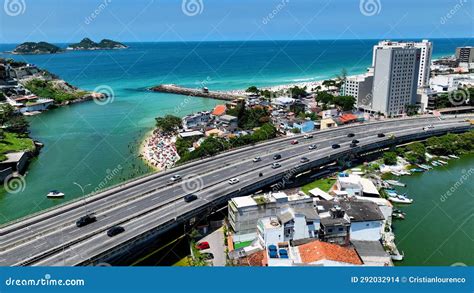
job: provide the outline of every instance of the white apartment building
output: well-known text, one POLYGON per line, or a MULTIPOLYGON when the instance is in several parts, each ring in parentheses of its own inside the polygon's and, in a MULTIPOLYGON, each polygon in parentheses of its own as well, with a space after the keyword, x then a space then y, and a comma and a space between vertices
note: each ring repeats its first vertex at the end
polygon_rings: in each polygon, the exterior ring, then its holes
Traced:
POLYGON ((421 55, 421 49, 415 47, 413 43, 407 43, 402 45, 399 43, 392 44, 391 41, 374 47, 374 77, 372 94, 373 98, 371 110, 375 112, 379 112, 389 116, 396 116, 404 113, 407 105, 415 105, 417 101, 417 89, 421 55))
POLYGON ((428 40, 423 40, 420 42, 402 42, 385 40, 378 43, 379 44, 374 46, 373 53, 373 59, 372 66, 375 67, 375 62, 376 50, 380 48, 394 47, 398 47, 403 48, 408 46, 413 47, 420 49, 420 58, 418 74, 417 83, 417 87, 427 87, 429 83, 430 77, 430 70, 432 58, 433 44, 428 40))
POLYGON ((372 93, 373 81, 374 77, 372 69, 368 69, 370 70, 366 73, 347 77, 343 87, 343 95, 346 95, 355 97, 357 102, 357 106, 363 108, 370 108, 372 105, 372 93))

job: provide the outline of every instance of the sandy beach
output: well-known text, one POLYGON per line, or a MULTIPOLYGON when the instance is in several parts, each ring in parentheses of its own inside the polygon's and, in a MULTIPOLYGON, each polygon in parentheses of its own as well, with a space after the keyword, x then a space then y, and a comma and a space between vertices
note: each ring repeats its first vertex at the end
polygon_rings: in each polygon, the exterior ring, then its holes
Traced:
POLYGON ((173 167, 180 158, 177 152, 174 144, 177 138, 171 135, 165 135, 156 129, 148 132, 145 136, 145 138, 141 144, 139 149, 139 153, 144 162, 157 172, 168 169, 173 167))

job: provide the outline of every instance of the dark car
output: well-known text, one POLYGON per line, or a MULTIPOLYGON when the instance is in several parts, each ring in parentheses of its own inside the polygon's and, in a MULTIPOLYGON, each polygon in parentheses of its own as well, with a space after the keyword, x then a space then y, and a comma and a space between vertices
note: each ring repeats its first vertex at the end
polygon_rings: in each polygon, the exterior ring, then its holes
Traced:
POLYGON ((378 133, 378 135, 376 136, 381 137, 385 137, 385 134, 383 133, 378 133))
POLYGON ((333 144, 332 147, 333 149, 337 149, 341 147, 340 146, 339 144, 333 144))
POLYGON ((277 154, 273 156, 273 160, 276 160, 281 159, 281 155, 279 154, 277 154))
POLYGON ((206 260, 210 260, 214 259, 214 255, 211 253, 202 253, 203 258, 206 260))
POLYGON ((82 227, 92 223, 96 221, 96 219, 95 215, 92 214, 88 214, 82 217, 76 222, 76 226, 78 227, 82 227))
POLYGON ((352 139, 352 143, 356 144, 359 143, 359 140, 355 139, 353 141, 352 139))
POLYGON ((126 230, 121 226, 115 226, 111 228, 107 231, 107 235, 110 237, 112 237, 124 232, 126 230))
POLYGON ((301 163, 304 163, 309 162, 309 159, 305 157, 302 157, 300 160, 301 163))
POLYGON ((189 194, 184 197, 185 202, 187 202, 188 203, 193 201, 197 199, 198 197, 195 195, 193 194, 189 194))
POLYGON ((349 137, 353 137, 356 135, 354 133, 350 133, 346 135, 349 137))

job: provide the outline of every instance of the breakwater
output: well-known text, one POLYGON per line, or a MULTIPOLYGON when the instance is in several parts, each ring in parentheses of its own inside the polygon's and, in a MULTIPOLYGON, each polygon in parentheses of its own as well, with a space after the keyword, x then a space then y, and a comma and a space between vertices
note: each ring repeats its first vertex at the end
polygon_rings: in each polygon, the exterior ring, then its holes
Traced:
POLYGON ((245 99, 245 96, 241 95, 233 94, 227 92, 211 91, 204 88, 203 89, 191 88, 187 88, 175 85, 169 84, 163 84, 150 88, 151 91, 158 92, 176 94, 189 96, 193 96, 206 98, 210 98, 219 100, 232 101, 236 99, 245 99))

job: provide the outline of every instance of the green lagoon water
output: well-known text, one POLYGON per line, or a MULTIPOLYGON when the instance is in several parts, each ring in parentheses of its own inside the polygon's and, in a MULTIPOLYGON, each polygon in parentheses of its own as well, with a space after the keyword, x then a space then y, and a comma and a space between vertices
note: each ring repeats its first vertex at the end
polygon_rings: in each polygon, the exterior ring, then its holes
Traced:
POLYGON ((399 250, 404 252, 406 258, 401 262, 396 262, 397 265, 421 266, 428 265, 439 266, 462 265, 474 266, 474 155, 467 155, 458 160, 449 160, 449 164, 445 167, 436 167, 429 171, 409 176, 401 177, 400 181, 407 184, 407 187, 400 187, 396 189, 401 193, 405 192, 415 201, 410 205, 399 205, 400 209, 406 212, 406 220, 394 220, 394 230, 396 237, 396 242, 399 250), (449 189, 453 193, 443 200, 443 196, 449 189))
MULTIPOLYGON (((232 42, 148 43, 130 43, 130 49, 114 51, 81 51, 52 55, 14 56, 0 53, 0 57, 9 57, 35 64, 56 74, 68 82, 81 88, 92 90, 99 86, 108 86, 114 91, 114 99, 104 105, 88 102, 60 108, 29 118, 31 136, 45 145, 40 154, 29 166, 24 185, 17 193, 0 192, 0 224, 11 221, 82 196, 82 191, 74 182, 84 187, 85 193, 151 172, 138 156, 138 147, 145 134, 153 128, 155 117, 170 114, 181 116, 198 111, 211 109, 220 102, 214 100, 148 92, 147 87, 163 83, 171 83, 192 87, 206 86, 212 89, 242 89, 252 85, 265 86, 323 79, 335 77, 344 68, 351 74, 364 72, 371 62, 372 47, 379 40, 327 40, 323 41, 232 42), (60 189, 67 196, 60 200, 48 200, 45 195, 50 189, 60 189)), ((395 224, 397 239, 407 258, 402 264, 413 264, 448 265, 457 261, 473 265, 472 246, 473 222, 464 220, 473 214, 472 183, 463 185, 446 203, 439 203, 440 192, 446 190, 456 179, 456 174, 473 165, 473 157, 450 163, 449 172, 441 169, 407 178, 409 196, 415 197, 415 204, 405 208, 408 219, 395 224)), ((464 45, 474 45, 474 39, 434 40, 434 56, 452 55, 456 47, 464 45)), ((2 44, 0 52, 11 50, 16 46, 2 44)))

